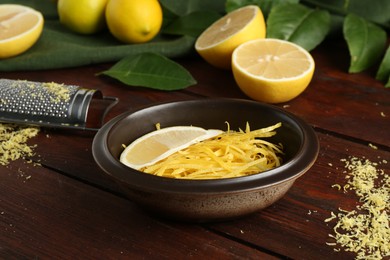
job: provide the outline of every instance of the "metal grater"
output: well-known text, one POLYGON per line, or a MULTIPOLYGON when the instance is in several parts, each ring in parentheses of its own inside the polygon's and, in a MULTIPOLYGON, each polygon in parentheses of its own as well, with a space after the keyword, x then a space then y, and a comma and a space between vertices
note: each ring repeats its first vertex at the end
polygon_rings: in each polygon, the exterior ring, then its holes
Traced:
POLYGON ((88 125, 88 117, 91 111, 91 103, 94 103, 95 112, 103 117, 110 108, 117 103, 118 99, 114 97, 103 97, 102 93, 98 90, 87 89, 77 86, 60 84, 52 82, 48 83, 18 80, 0 79, 0 122, 33 124, 42 126, 89 129, 96 130, 101 126, 103 121, 102 117, 99 123, 92 126, 88 125), (96 103, 102 103, 97 106, 96 103))

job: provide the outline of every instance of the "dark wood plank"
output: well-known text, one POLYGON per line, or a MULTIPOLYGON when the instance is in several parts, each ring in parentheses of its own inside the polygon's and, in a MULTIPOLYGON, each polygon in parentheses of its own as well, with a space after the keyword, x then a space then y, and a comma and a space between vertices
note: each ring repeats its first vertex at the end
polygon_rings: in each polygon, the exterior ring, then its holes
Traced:
MULTIPOLYGON (((366 158, 374 162, 380 162, 384 159, 390 158, 390 152, 375 150, 369 147, 350 142, 326 135, 319 134, 321 146, 320 155, 314 166, 304 175, 296 181, 290 191, 280 200, 269 208, 238 221, 211 225, 210 228, 239 238, 246 242, 275 252, 293 259, 353 259, 354 254, 343 251, 337 253, 325 242, 335 242, 327 235, 333 233, 334 222, 324 223, 325 219, 329 218, 332 211, 337 213, 339 208, 353 210, 359 200, 352 192, 344 193, 330 186, 337 183, 341 185, 346 184, 344 163, 340 159, 347 159, 348 155, 360 158, 366 158)), ((377 168, 390 172, 390 163, 383 163, 377 168)))
POLYGON ((237 259, 257 258, 276 259, 275 257, 226 238, 205 229, 200 226, 162 221, 155 217, 147 215, 126 199, 111 194, 84 184, 44 168, 23 163, 19 161, 0 169, 0 259, 7 259, 142 259, 183 259, 189 257, 208 259, 222 258, 237 259))
MULTIPOLYGON (((367 145, 356 143, 326 134, 318 133, 321 144, 321 148, 319 158, 311 170, 297 181, 287 196, 270 208, 244 219, 222 224, 210 225, 211 230, 215 230, 242 239, 255 247, 268 249, 281 255, 285 255, 294 258, 305 258, 309 259, 317 255, 325 258, 330 256, 337 258, 350 257, 351 254, 333 252, 333 249, 324 243, 330 242, 328 236, 332 228, 331 224, 324 223, 325 219, 329 217, 331 211, 336 212, 339 207, 345 208, 356 204, 356 198, 352 193, 344 194, 331 187, 333 184, 345 182, 343 173, 344 169, 342 159, 348 158, 349 155, 361 158, 365 157, 375 162, 390 158, 390 152, 382 150, 375 150, 367 145)), ((41 157, 43 163, 60 171, 98 186, 116 192, 121 193, 116 184, 107 179, 94 163, 89 149, 90 145, 90 138, 80 135, 70 138, 64 132, 59 132, 57 136, 52 132, 53 137, 44 137, 39 140, 40 145, 35 149, 41 157), (56 149, 51 149, 51 139, 58 139, 56 149), (66 141, 66 145, 60 145, 66 141)), ((382 164, 384 170, 390 171, 390 164, 382 164)))

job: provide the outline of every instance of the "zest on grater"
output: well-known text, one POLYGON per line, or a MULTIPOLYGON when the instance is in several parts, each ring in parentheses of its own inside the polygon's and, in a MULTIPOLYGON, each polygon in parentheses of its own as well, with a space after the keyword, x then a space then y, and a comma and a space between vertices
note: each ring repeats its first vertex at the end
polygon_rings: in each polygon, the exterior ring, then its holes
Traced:
POLYGON ((59 128, 72 128, 86 130, 97 130, 102 126, 105 115, 119 100, 114 97, 104 97, 101 91, 97 90, 82 88, 78 86, 60 84, 52 82, 37 82, 22 80, 0 79, 0 122, 36 125, 41 126, 59 128))

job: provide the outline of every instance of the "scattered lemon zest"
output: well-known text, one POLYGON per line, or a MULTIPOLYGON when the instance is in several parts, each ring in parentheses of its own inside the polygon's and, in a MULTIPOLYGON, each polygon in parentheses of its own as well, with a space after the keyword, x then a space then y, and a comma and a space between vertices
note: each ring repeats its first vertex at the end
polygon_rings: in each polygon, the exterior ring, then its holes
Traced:
POLYGON ((336 248, 339 252, 342 247, 346 251, 356 252, 356 259, 381 259, 390 255, 390 229, 389 225, 390 199, 389 190, 390 192, 390 180, 388 175, 382 170, 377 168, 378 164, 370 161, 353 157, 349 160, 343 159, 345 163, 345 167, 348 171, 346 178, 348 180, 346 185, 344 185, 344 190, 354 191, 359 199, 359 204, 355 209, 350 211, 339 208, 338 214, 331 212, 331 217, 324 220, 326 222, 337 220, 333 229, 334 233, 328 236, 336 241, 325 243, 330 246, 340 246, 341 248, 336 248))
POLYGON ((36 145, 29 146, 26 142, 31 138, 36 136, 40 130, 38 127, 28 126, 20 126, 12 124, 4 124, 0 123, 0 165, 6 166, 12 161, 22 158, 29 157, 34 155, 34 149, 36 145))

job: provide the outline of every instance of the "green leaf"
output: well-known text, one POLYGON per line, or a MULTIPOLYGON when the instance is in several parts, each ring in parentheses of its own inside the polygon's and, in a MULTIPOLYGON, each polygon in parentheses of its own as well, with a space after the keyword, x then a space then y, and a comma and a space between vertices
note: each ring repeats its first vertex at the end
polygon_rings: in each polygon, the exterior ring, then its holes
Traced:
POLYGON ((275 6, 284 3, 299 3, 299 0, 227 0, 226 3, 226 12, 230 12, 241 7, 248 5, 255 5, 259 6, 265 18, 267 18, 269 14, 271 9, 275 6))
POLYGON ((384 82, 389 79, 390 73, 390 47, 389 47, 386 52, 383 58, 376 75, 376 79, 381 81, 384 82))
POLYGON ((351 60, 350 61, 349 73, 355 73, 360 72, 374 65, 380 58, 383 54, 386 44, 387 36, 385 31, 378 26, 354 14, 350 14, 344 19, 343 34, 348 46, 351 60))
POLYGON ((183 89, 189 86, 196 84, 196 82, 189 72, 180 65, 169 59, 164 56, 154 53, 143 53, 141 54, 128 56, 120 61, 108 70, 100 73, 109 76, 118 80, 125 84, 130 85, 169 91, 183 89))
POLYGON ((330 29, 331 21, 328 11, 312 9, 299 4, 287 4, 281 4, 274 7, 271 11, 267 20, 267 38, 275 38, 289 41, 297 44, 309 51, 315 48, 319 44, 321 43, 328 33, 330 29))
POLYGON ((390 75, 387 82, 385 85, 386 88, 390 88, 390 75))
POLYGON ((56 1, 50 0, 0 0, 0 4, 17 4, 27 6, 29 6, 34 9, 40 11, 43 15, 45 19, 58 19, 57 5, 56 1))
POLYGON ((355 14, 367 20, 378 24, 386 28, 390 28, 390 0, 372 0, 368 1, 364 0, 353 0, 355 1, 347 0, 301 0, 301 4, 302 3, 326 10, 341 15, 346 16, 351 13, 355 14))
POLYGON ((160 0, 161 5, 168 10, 178 16, 183 16, 198 11, 203 11, 207 10, 208 11, 220 13, 224 13, 225 0, 195 0, 187 1, 167 0, 160 0))
POLYGON ((197 11, 178 18, 171 23, 162 30, 162 33, 166 34, 177 35, 188 35, 193 37, 197 37, 207 28, 214 22, 220 18, 221 16, 219 13, 207 11, 197 11))

